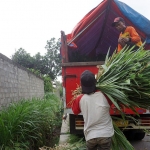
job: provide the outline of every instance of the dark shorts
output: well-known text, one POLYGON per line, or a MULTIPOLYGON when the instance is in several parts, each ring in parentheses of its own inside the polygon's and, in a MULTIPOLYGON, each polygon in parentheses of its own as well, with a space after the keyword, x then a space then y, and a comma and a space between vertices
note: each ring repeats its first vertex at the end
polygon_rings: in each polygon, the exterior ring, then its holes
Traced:
POLYGON ((135 43, 129 42, 127 44, 127 47, 129 47, 129 49, 133 47, 133 46, 135 47, 131 50, 133 51, 136 51, 140 48, 134 44, 135 43))
POLYGON ((101 137, 99 138, 95 138, 87 141, 86 144, 86 148, 87 146, 86 150, 110 150, 111 148, 111 144, 112 142, 111 137, 101 137))

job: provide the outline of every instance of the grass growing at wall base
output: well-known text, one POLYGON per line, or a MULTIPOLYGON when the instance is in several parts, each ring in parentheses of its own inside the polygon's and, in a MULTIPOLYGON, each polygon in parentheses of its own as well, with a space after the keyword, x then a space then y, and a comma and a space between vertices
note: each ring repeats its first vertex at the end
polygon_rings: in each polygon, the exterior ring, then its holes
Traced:
POLYGON ((18 150, 26 150, 24 149, 36 150, 40 147, 44 145, 50 146, 54 146, 53 145, 55 141, 61 125, 62 107, 61 101, 54 95, 52 94, 46 94, 44 98, 42 99, 22 100, 16 103, 14 103, 10 104, 10 106, 0 111, 0 149, 3 150, 13 150, 11 149, 18 150))

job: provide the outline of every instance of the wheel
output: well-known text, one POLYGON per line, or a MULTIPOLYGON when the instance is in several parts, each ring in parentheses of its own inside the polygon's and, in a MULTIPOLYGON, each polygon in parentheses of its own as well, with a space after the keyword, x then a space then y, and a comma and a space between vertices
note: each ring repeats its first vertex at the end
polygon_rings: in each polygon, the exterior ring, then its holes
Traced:
POLYGON ((126 130, 128 131, 123 131, 124 134, 127 139, 127 140, 131 141, 135 139, 135 132, 132 130, 126 130))
POLYGON ((142 140, 145 136, 145 132, 141 130, 140 130, 136 132, 135 135, 135 140, 142 140))
POLYGON ((138 129, 135 129, 131 130, 123 131, 124 135, 126 136, 127 140, 131 141, 134 140, 142 140, 145 136, 145 132, 142 130, 138 129))

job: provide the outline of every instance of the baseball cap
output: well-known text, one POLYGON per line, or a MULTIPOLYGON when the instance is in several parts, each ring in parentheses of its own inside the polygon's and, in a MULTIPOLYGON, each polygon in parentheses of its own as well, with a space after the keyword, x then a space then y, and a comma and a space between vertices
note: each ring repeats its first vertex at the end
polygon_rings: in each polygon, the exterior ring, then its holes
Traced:
POLYGON ((87 70, 85 70, 81 75, 81 79, 80 77, 81 83, 82 93, 85 94, 89 94, 93 92, 95 92, 96 88, 96 81, 95 76, 91 71, 87 70))
POLYGON ((113 21, 112 25, 114 28, 115 24, 119 22, 120 21, 124 22, 124 19, 120 17, 116 17, 114 20, 114 23, 113 21))

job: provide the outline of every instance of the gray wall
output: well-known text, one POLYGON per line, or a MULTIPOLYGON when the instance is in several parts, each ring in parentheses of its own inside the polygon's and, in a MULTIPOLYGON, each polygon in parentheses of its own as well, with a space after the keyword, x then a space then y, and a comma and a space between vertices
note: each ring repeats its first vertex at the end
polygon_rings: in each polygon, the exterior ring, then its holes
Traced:
POLYGON ((9 103, 13 101, 17 101, 23 98, 28 99, 26 98, 38 97, 40 98, 44 96, 44 81, 39 77, 35 75, 34 74, 23 67, 19 65, 14 63, 8 58, 0 53, 0 107, 8 105, 9 103))

